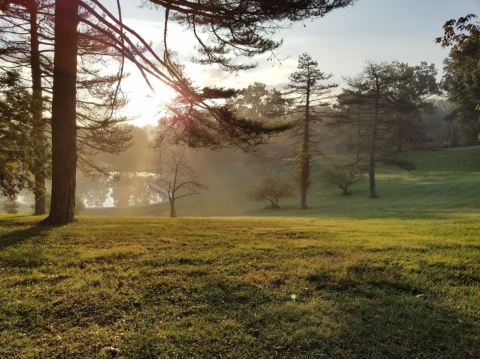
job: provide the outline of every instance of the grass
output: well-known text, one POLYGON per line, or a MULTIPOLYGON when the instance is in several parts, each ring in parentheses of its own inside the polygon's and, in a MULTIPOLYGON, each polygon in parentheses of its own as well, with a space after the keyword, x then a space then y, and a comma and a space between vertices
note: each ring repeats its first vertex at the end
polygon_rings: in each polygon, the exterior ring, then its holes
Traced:
MULTIPOLYGON (((245 191, 258 177, 248 170, 242 176, 243 163, 231 163, 223 167, 224 176, 211 174, 210 194, 181 204, 179 211, 185 215, 218 216, 209 218, 109 217, 127 213, 120 210, 89 211, 103 216, 82 216, 75 224, 63 227, 40 227, 36 217, 0 215, 0 358, 480 358, 480 192, 480 148, 408 154, 418 164, 415 172, 403 172, 393 168, 381 168, 378 177, 379 200, 366 200, 366 182, 356 184, 353 196, 341 197, 338 190, 315 182, 310 195, 310 211, 296 210, 296 200, 287 201, 281 211, 268 211, 244 198, 245 191), (249 215, 228 218, 218 215, 249 215)), ((162 214, 162 205, 135 209, 137 214, 162 214)))
POLYGON ((157 218, 80 218, 76 224, 59 228, 39 227, 32 217, 0 217, 0 357, 5 358, 274 358, 373 358, 377 357, 418 358, 479 358, 480 351, 480 214, 445 215, 435 219, 367 219, 355 220, 343 218, 179 218, 174 220, 157 218))

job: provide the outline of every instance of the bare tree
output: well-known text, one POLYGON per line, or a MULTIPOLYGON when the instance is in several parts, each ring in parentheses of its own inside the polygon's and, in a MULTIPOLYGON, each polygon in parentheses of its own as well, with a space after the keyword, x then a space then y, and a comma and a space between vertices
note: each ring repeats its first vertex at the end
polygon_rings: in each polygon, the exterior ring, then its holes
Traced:
POLYGON ((198 181, 198 176, 189 164, 184 150, 176 151, 171 150, 163 155, 163 159, 159 178, 157 182, 164 190, 168 198, 170 206, 170 217, 177 217, 176 206, 176 202, 183 198, 201 194, 202 191, 206 189, 206 186, 198 181))

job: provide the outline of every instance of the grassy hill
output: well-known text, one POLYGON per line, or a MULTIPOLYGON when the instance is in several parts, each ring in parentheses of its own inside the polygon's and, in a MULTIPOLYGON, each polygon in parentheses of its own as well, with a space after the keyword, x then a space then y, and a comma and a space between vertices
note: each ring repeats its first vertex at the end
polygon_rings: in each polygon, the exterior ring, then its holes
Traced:
MULTIPOLYGON (((377 185, 380 198, 376 200, 367 200, 368 184, 366 179, 353 187, 353 194, 349 196, 341 196, 339 190, 322 183, 314 171, 309 199, 310 211, 298 211, 298 200, 293 198, 283 202, 283 209, 273 211, 261 209, 265 204, 251 202, 245 195, 249 188, 261 178, 262 174, 258 167, 245 161, 222 162, 221 166, 211 163, 205 165, 203 179, 209 186, 209 190, 201 196, 188 200, 178 201, 178 211, 183 216, 236 216, 240 215, 259 216, 314 216, 381 217, 406 217, 429 216, 439 212, 477 211, 480 207, 480 147, 472 147, 429 152, 416 152, 403 156, 416 164, 416 170, 409 172, 392 167, 381 166, 378 170, 377 185)), ((91 215, 148 215, 152 216, 168 215, 168 205, 164 205, 130 208, 89 209, 84 213, 91 215)), ((286 176, 290 176, 291 169, 285 168, 286 176)))

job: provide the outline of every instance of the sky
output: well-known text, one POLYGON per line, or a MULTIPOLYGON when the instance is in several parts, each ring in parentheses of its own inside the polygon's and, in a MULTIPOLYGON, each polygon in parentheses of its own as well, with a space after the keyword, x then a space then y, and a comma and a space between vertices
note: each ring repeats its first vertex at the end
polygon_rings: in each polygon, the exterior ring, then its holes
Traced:
MULTIPOLYGON (((480 0, 357 0, 354 5, 344 9, 338 9, 319 19, 297 24, 279 31, 275 36, 276 39, 283 39, 284 43, 280 49, 276 51, 276 57, 281 61, 270 61, 268 55, 260 56, 254 60, 258 64, 255 69, 232 74, 227 73, 215 66, 203 66, 190 62, 195 52, 195 44, 190 34, 179 26, 171 26, 169 33, 169 48, 175 51, 181 63, 185 64, 186 72, 196 85, 203 86, 211 85, 241 88, 256 82, 262 82, 279 90, 287 83, 289 74, 296 69, 298 56, 305 52, 309 53, 319 64, 322 71, 333 74, 336 82, 342 86, 345 77, 352 77, 359 73, 367 61, 398 61, 417 64, 423 61, 435 64, 440 71, 443 61, 448 55, 448 51, 435 43, 434 39, 442 34, 442 26, 448 19, 455 18, 471 13, 480 14, 480 0)), ((125 110, 126 115, 131 119, 130 123, 139 126, 156 125, 163 109, 163 104, 171 100, 174 95, 172 91, 159 83, 155 83, 155 92, 150 91, 142 78, 133 65, 128 65, 126 71, 130 74, 123 84, 123 88, 130 100, 125 110)), ((141 6, 142 1, 130 0, 122 0, 122 8, 124 21, 140 33, 160 51, 163 45, 163 15, 161 11, 141 6)), ((106 4, 114 11, 116 0, 104 0, 106 4)))

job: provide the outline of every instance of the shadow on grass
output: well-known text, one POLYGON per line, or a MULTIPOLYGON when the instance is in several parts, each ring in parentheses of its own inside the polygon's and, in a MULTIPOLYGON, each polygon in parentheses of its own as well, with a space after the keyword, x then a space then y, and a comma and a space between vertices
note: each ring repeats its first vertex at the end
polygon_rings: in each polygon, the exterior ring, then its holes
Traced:
POLYGON ((12 219, 2 219, 0 222, 0 226, 22 226, 22 228, 13 231, 5 234, 0 235, 0 251, 9 247, 23 242, 33 237, 43 236, 49 232, 52 227, 44 225, 34 221, 22 222, 16 221, 12 219), (23 227, 27 224, 27 228, 23 227))
POLYGON ((171 330, 169 340, 158 338, 151 331, 149 339, 155 341, 172 356, 185 357, 193 353, 198 357, 231 356, 241 358, 259 357, 300 358, 480 358, 478 318, 447 305, 439 295, 411 281, 372 267, 362 265, 351 267, 344 277, 339 278, 326 273, 306 277, 309 289, 294 300, 278 295, 282 290, 281 286, 275 289, 220 277, 212 281, 212 277, 195 280, 195 286, 181 286, 172 278, 164 277, 146 290, 142 302, 154 306, 165 315, 165 309, 169 308, 172 312, 168 326, 171 330), (211 345, 205 346, 205 335, 211 345), (217 323, 230 323, 223 326, 217 323), (196 334, 202 332, 203 337, 196 334))
POLYGON ((480 333, 477 318, 447 305, 435 290, 424 288, 402 276, 392 269, 386 271, 382 269, 366 265, 355 265, 348 269, 346 275, 339 278, 323 273, 308 276, 307 280, 313 285, 315 291, 321 292, 334 307, 327 311, 331 321, 336 323, 331 335, 314 339, 296 335, 299 341, 292 343, 292 347, 307 345, 308 351, 318 351, 330 357, 369 358, 480 358, 480 343, 477 338, 480 333))

